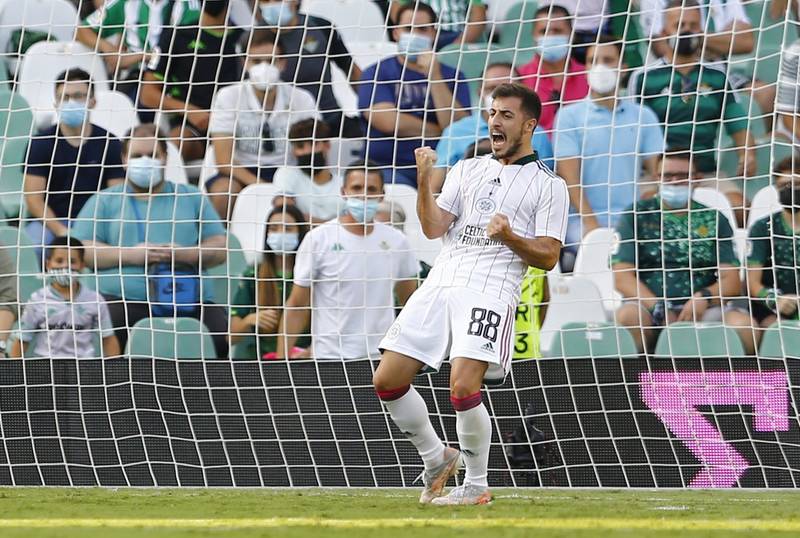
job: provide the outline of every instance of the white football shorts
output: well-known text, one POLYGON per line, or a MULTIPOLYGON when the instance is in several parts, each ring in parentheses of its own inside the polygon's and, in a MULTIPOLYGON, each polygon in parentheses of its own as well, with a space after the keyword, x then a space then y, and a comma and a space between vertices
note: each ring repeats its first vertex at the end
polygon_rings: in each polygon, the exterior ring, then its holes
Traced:
POLYGON ((394 351, 421 361, 430 369, 438 371, 445 358, 467 358, 486 362, 490 365, 484 378, 487 384, 501 384, 510 369, 514 346, 514 329, 516 305, 511 305, 498 299, 464 287, 439 287, 422 285, 411 297, 379 345, 379 349, 394 351))

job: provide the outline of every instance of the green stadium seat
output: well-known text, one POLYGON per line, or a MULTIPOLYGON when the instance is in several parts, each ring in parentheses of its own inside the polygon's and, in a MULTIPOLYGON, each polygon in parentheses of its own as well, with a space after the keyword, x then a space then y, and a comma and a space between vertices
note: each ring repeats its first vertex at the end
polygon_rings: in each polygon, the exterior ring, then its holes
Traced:
POLYGON ((23 184, 23 174, 27 148, 33 130, 33 116, 30 108, 24 98, 5 87, 0 86, 0 204, 4 207, 5 217, 15 219, 20 217, 24 207, 22 190, 23 184))
POLYGON ((203 279, 203 287, 210 286, 213 288, 213 302, 217 304, 226 305, 231 304, 239 284, 239 277, 248 266, 240 243, 237 237, 232 234, 228 234, 227 257, 226 262, 208 269, 206 275, 203 279))
POLYGON ((702 323, 678 322, 666 327, 660 334, 656 346, 655 355, 679 358, 741 357, 745 356, 743 345, 736 331, 729 327, 725 327, 718 323, 702 323))
POLYGON ((783 46, 791 43, 798 38, 797 25, 785 18, 773 19, 770 15, 770 2, 762 1, 752 1, 744 4, 746 12, 754 28, 758 29, 756 35, 756 44, 752 53, 745 55, 737 55, 731 58, 731 66, 735 71, 739 71, 768 83, 774 83, 777 79, 780 62, 780 54, 783 46))
POLYGON ((126 354, 131 357, 142 358, 181 359, 203 359, 216 358, 216 353, 213 341, 206 327, 200 321, 193 318, 146 318, 136 323, 130 332, 126 348, 126 354))
POLYGON ((257 342, 255 336, 247 336, 231 347, 230 358, 236 360, 253 360, 258 358, 257 342))
POLYGON ((33 246, 27 235, 17 227, 0 226, 0 248, 5 249, 12 258, 18 273, 18 300, 22 303, 28 300, 33 292, 43 286, 43 281, 41 277, 41 269, 33 246))
POLYGON ((570 322, 561 327, 558 336, 554 339, 553 347, 548 354, 553 357, 574 358, 586 357, 597 358, 634 358, 639 356, 632 336, 628 330, 611 323, 594 323, 570 322))
POLYGON ((800 321, 794 320, 787 320, 774 323, 765 331, 759 350, 759 356, 767 358, 783 358, 787 357, 800 358, 800 321))
POLYGON ((473 108, 478 105, 477 99, 480 93, 480 87, 485 70, 488 65, 499 62, 512 64, 516 66, 522 65, 519 55, 512 50, 503 50, 498 46, 486 43, 471 43, 467 44, 450 44, 437 53, 437 59, 443 64, 460 71, 469 82, 473 108))
MULTIPOLYGON (((533 36, 533 20, 539 5, 538 0, 524 0, 513 5, 506 14, 506 22, 502 26, 500 31, 499 42, 500 48, 515 51, 519 54, 532 54, 534 45, 533 36)), ((515 62, 515 66, 525 65, 524 64, 515 62)))

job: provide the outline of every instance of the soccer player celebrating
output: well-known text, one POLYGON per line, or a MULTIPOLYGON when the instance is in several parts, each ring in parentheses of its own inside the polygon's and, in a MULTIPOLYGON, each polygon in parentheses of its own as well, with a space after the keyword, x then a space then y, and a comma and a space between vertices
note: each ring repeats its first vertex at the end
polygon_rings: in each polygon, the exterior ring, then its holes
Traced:
POLYGON ((417 209, 424 234, 430 239, 446 236, 445 244, 424 284, 415 292, 381 342, 382 357, 372 383, 395 423, 417 449, 425 465, 420 502, 440 505, 485 504, 492 500, 487 481, 491 423, 480 392, 482 384, 502 383, 510 368, 513 345, 515 311, 523 278, 529 266, 550 270, 558 261, 567 222, 568 200, 566 183, 539 162, 530 142, 541 113, 541 101, 534 91, 520 84, 508 83, 495 88, 489 115, 492 155, 460 161, 448 173, 438 200, 433 197, 430 180, 437 154, 426 146, 415 150, 419 186, 417 209), (456 428, 461 451, 444 446, 432 427, 425 402, 410 384, 423 367, 437 371, 446 356, 451 361, 451 401, 456 411, 456 428), (443 497, 444 486, 463 463, 466 468, 465 482, 443 497))

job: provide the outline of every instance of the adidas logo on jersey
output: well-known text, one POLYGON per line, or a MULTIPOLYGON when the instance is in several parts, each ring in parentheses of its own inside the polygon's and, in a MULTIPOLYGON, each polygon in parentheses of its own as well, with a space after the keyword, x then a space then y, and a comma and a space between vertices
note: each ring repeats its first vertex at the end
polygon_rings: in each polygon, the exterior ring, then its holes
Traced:
POLYGON ((484 344, 480 349, 484 351, 494 352, 494 350, 493 346, 491 342, 488 342, 484 344))
POLYGON ((501 186, 501 182, 499 177, 493 179, 488 182, 492 185, 501 186))

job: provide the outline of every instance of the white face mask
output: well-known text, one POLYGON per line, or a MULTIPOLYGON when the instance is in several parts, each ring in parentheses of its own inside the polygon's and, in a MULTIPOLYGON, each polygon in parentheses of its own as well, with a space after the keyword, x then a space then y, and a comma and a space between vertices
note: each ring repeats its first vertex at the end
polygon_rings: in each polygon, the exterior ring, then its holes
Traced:
POLYGON ((488 114, 490 110, 492 107, 494 99, 493 98, 490 93, 490 95, 485 96, 482 101, 483 109, 483 110, 488 114))
POLYGON ((609 95, 613 93, 617 86, 619 77, 618 69, 614 69, 602 64, 591 66, 587 76, 590 88, 597 93, 603 95, 609 95))
POLYGON ((280 70, 273 64, 261 62, 251 66, 248 70, 249 80, 254 87, 259 90, 266 91, 270 86, 274 85, 280 81, 280 70))

